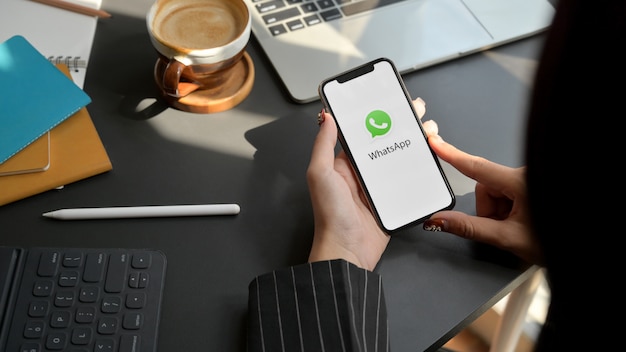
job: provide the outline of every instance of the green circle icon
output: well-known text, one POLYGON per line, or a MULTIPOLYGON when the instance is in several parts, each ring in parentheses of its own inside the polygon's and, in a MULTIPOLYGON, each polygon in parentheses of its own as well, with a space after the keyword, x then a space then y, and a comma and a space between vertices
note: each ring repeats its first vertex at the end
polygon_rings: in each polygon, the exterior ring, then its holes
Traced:
POLYGON ((389 115, 385 112, 381 110, 374 110, 367 115, 365 122, 366 127, 372 136, 372 138, 384 135, 390 131, 392 122, 389 115))

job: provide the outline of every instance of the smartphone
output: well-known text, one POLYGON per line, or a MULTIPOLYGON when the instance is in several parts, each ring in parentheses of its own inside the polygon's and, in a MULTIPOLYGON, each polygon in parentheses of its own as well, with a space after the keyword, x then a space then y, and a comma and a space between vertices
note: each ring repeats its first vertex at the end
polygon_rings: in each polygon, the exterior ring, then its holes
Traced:
POLYGON ((392 61, 386 58, 379 58, 321 82, 318 91, 326 110, 334 116, 338 129, 341 146, 348 156, 375 217, 382 229, 389 234, 420 223, 437 211, 454 208, 455 197, 437 156, 429 147, 426 134, 401 77, 392 61))

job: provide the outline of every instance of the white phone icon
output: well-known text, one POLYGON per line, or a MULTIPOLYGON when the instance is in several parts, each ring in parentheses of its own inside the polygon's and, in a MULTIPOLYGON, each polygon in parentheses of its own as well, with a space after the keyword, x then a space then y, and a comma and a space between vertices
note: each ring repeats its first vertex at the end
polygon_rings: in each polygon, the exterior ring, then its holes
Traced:
POLYGON ((388 127, 388 123, 387 122, 383 122, 381 125, 377 124, 374 118, 369 118, 369 124, 373 127, 379 129, 385 129, 388 127))

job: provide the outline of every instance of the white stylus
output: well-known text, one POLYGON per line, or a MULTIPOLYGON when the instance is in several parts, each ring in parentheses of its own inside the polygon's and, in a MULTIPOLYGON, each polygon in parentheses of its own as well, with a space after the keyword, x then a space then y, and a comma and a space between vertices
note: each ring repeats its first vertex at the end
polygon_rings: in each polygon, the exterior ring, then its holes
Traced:
POLYGON ((114 207, 88 208, 63 209, 47 212, 41 215, 49 218, 61 220, 105 219, 128 218, 165 217, 204 216, 227 215, 235 215, 240 213, 240 207, 238 204, 203 204, 199 205, 178 205, 156 206, 141 206, 137 207, 127 206, 114 207))

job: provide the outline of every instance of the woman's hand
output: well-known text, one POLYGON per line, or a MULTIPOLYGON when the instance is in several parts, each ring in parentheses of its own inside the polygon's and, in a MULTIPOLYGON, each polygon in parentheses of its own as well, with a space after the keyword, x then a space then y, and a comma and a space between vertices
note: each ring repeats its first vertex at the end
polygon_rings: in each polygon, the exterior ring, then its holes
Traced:
POLYGON ((486 243, 511 252, 529 263, 542 264, 542 254, 539 244, 531 230, 527 201, 525 167, 511 168, 490 161, 484 158, 466 153, 447 143, 437 134, 429 134, 429 143, 431 147, 441 159, 447 162, 465 175, 475 180, 476 216, 472 216, 458 211, 442 211, 434 214, 424 224, 424 229, 432 231, 445 231, 462 237, 486 243))
MULTIPOLYGON (((307 177, 314 214, 315 227, 313 243, 309 258, 309 262, 333 259, 344 259, 360 267, 373 270, 382 256, 390 238, 377 224, 346 155, 343 150, 335 157, 335 148, 337 141, 337 128, 332 116, 322 111, 319 116, 320 130, 315 140, 309 166, 307 172, 307 177)), ((413 103, 420 119, 425 113, 425 102, 418 97, 413 103)), ((437 133, 437 127, 434 121, 426 121, 424 127, 428 134, 437 133)))
POLYGON ((337 128, 332 116, 322 111, 320 115, 320 130, 315 140, 307 173, 307 180, 311 196, 315 226, 313 243, 308 262, 336 259, 344 259, 360 267, 372 270, 377 264, 389 241, 389 236, 380 229, 371 212, 347 157, 342 150, 335 158, 335 148, 337 140, 337 128))

